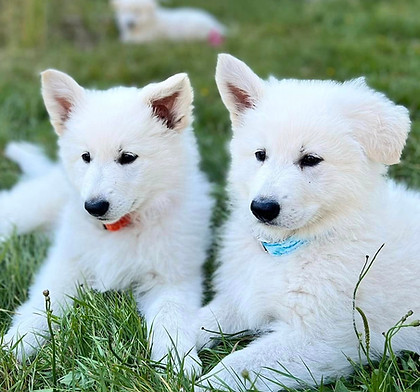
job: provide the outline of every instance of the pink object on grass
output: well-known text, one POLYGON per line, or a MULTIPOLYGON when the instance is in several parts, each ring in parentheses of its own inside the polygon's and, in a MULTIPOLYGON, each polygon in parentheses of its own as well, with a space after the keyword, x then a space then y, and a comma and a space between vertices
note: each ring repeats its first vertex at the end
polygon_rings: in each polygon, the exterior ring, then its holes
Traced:
POLYGON ((223 42, 224 41, 224 37, 219 31, 215 30, 211 30, 208 35, 208 36, 207 40, 210 45, 216 47, 216 46, 220 46, 223 42))

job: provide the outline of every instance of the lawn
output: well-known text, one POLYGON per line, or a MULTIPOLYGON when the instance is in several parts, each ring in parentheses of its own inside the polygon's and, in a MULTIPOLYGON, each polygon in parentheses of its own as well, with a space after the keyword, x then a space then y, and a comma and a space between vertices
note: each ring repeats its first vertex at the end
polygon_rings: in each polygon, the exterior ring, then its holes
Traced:
MULTIPOLYGON (((271 74, 281 77, 347 80, 364 74, 371 86, 386 93, 391 99, 409 108, 413 125, 401 164, 390 169, 391 176, 416 188, 420 188, 420 6, 418 0, 353 0, 349 1, 327 0, 167 0, 167 6, 189 5, 211 10, 229 29, 229 36, 222 46, 214 48, 202 43, 155 43, 147 45, 124 45, 119 42, 109 3, 105 0, 0 0, 0 188, 10 187, 19 178, 18 168, 2 156, 1 152, 8 141, 22 139, 42 144, 51 156, 55 155, 56 140, 40 97, 39 71, 53 67, 68 73, 86 87, 105 88, 120 84, 142 86, 151 81, 162 80, 176 72, 188 72, 195 91, 195 127, 202 155, 202 168, 215 184, 215 193, 218 203, 214 216, 215 231, 225 215, 224 179, 229 160, 226 148, 230 135, 228 114, 221 102, 214 81, 214 72, 217 52, 228 52, 244 60, 263 78, 271 74)), ((81 298, 62 320, 51 319, 60 327, 54 334, 55 346, 47 344, 31 363, 17 364, 10 354, 0 351, 0 391, 7 391, 79 391, 192 391, 192 382, 170 370, 160 371, 148 360, 148 343, 143 324, 130 293, 108 293, 104 295, 83 290, 81 298)), ((25 236, 15 236, 0 246, 0 337, 7 328, 13 309, 25 299, 32 276, 46 254, 48 240, 41 232, 25 236)), ((317 387, 318 391, 420 391, 420 362, 417 355, 406 353, 399 359, 391 358, 362 369, 356 364, 352 378, 317 387)), ((234 348, 235 342, 226 338, 215 350, 203 352, 202 357, 207 369, 234 348)), ((213 249, 206 270, 208 276, 213 268, 213 249)), ((211 294, 207 284, 207 299, 211 294)))

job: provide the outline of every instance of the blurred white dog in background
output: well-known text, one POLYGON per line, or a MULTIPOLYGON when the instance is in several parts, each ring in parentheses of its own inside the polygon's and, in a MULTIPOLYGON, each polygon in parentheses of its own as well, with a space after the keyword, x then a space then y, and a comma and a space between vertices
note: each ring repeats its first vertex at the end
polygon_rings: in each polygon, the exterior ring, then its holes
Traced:
POLYGON ((211 15, 207 12, 199 9, 191 8, 166 8, 162 7, 154 0, 113 0, 112 4, 116 14, 116 20, 120 33, 120 37, 123 42, 133 42, 142 43, 162 39, 177 41, 188 40, 206 40, 212 45, 217 45, 221 43, 226 32, 226 28, 211 15))

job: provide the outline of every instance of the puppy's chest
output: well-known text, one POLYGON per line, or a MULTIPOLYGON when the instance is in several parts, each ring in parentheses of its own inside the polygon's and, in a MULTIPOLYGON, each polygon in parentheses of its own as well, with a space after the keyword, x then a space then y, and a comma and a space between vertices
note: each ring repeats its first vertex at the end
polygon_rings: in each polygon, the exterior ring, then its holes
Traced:
POLYGON ((318 285, 321 282, 314 283, 318 278, 312 279, 314 271, 309 265, 305 269, 305 264, 308 260, 302 260, 299 255, 275 257, 263 254, 258 258, 259 266, 255 266, 253 275, 250 279, 249 291, 249 318, 251 327, 259 327, 258 325, 254 326, 255 320, 259 320, 259 323, 264 324, 279 320, 287 322, 308 322, 315 315, 314 310, 318 307, 318 302, 322 300, 320 296, 320 289, 318 285))
POLYGON ((248 286, 249 294, 247 303, 249 324, 251 328, 259 328, 260 326, 282 318, 287 312, 286 294, 287 290, 287 280, 285 274, 285 267, 280 265, 274 266, 263 265, 259 270, 255 270, 249 280, 248 286))
POLYGON ((102 233, 93 233, 90 239, 86 237, 77 244, 79 252, 78 258, 80 267, 83 271, 88 284, 92 287, 100 291, 128 289, 133 283, 139 285, 146 281, 148 276, 153 268, 153 260, 150 260, 148 249, 135 233, 112 233, 104 232, 102 233))

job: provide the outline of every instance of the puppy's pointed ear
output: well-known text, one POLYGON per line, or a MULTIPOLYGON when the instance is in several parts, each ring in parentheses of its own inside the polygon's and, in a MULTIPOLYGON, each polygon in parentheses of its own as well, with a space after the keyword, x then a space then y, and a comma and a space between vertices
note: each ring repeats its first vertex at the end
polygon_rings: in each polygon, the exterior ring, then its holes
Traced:
POLYGON ((50 117, 50 120, 57 134, 61 135, 65 128, 65 123, 70 117, 76 106, 83 100, 84 90, 77 82, 68 75, 62 72, 50 69, 41 73, 42 92, 43 100, 50 117))
POLYGON ((356 138, 363 147, 369 159, 375 162, 390 165, 398 163, 400 159, 410 128, 411 124, 408 110, 403 106, 397 105, 390 100, 383 94, 368 87, 364 78, 360 78, 344 83, 355 89, 355 92, 346 94, 347 96, 343 98, 346 102, 345 109, 346 115, 350 117, 352 121, 356 138))
POLYGON ((159 83, 151 84, 143 88, 147 103, 150 106, 153 116, 162 122, 170 130, 180 131, 189 126, 192 110, 193 93, 188 75, 184 73, 180 73, 170 77, 164 81, 159 83))
POLYGON ((223 102, 230 113, 230 118, 234 126, 241 124, 241 116, 246 110, 254 108, 258 103, 261 98, 263 93, 264 81, 257 76, 245 63, 228 54, 219 54, 216 69, 216 74, 215 79, 223 102))

